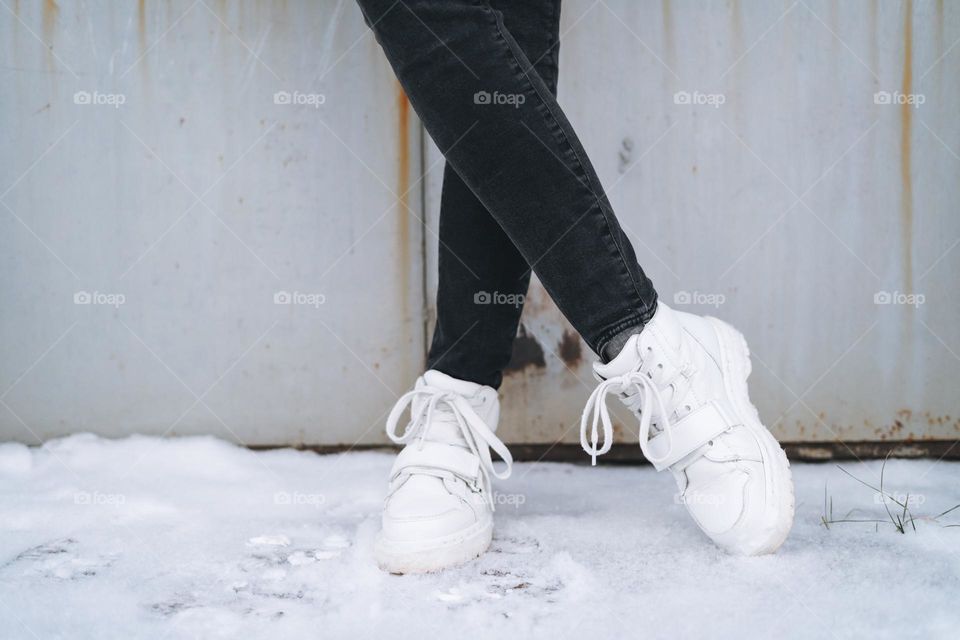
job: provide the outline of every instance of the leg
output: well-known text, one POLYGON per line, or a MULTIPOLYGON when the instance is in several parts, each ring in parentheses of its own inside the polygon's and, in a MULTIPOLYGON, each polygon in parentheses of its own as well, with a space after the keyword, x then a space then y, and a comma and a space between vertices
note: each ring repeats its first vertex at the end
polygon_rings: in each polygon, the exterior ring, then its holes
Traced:
MULTIPOLYGON (((616 218, 582 146, 547 85, 508 30, 502 13, 483 0, 359 0, 366 16, 417 113, 452 168, 492 216, 538 276, 557 305, 593 349, 600 354, 608 340, 629 330, 638 331, 656 310, 656 292, 637 262, 632 247, 616 218)), ((476 320, 475 287, 455 293, 454 307, 476 320)), ((465 229, 451 229, 450 234, 464 234, 456 247, 474 242, 465 229)), ((500 254, 486 254, 485 260, 500 261, 500 254)))
MULTIPOLYGON (((595 457, 610 449, 613 427, 603 404, 606 394, 617 394, 639 417, 641 449, 658 470, 671 469, 696 524, 718 544, 736 553, 766 553, 777 549, 788 534, 793 516, 793 490, 786 458, 751 406, 745 381, 751 369, 745 341, 735 330, 714 319, 678 313, 657 302, 653 287, 641 270, 581 145, 546 84, 507 28, 503 14, 485 0, 359 0, 414 108, 452 168, 504 231, 563 312, 596 352, 630 334, 618 356, 595 369, 602 381, 589 400, 581 424, 581 445, 595 457), (604 446, 598 444, 598 426, 603 426, 604 446), (597 411, 588 430, 590 410, 597 411)), ((487 547, 492 529, 490 476, 508 477, 512 458, 494 433, 498 414, 494 389, 429 370, 402 399, 388 417, 387 431, 397 443, 420 443, 403 450, 394 469, 378 551, 381 566, 402 570, 432 569, 468 559, 487 547), (401 437, 396 434, 397 420, 410 403, 412 420, 401 437), (507 463, 499 475, 491 463, 490 447, 507 463)), ((453 244, 469 249, 472 239, 465 235, 453 244)))
MULTIPOLYGON (((444 172, 440 212, 437 317, 426 368, 439 370, 454 377, 498 388, 502 380, 502 372, 510 359, 530 275, 529 266, 503 229, 448 163, 444 172), (476 297, 497 292, 518 304, 484 304, 476 297)), ((503 14, 503 21, 552 95, 556 96, 560 5, 560 0, 498 0, 493 3, 503 14)))

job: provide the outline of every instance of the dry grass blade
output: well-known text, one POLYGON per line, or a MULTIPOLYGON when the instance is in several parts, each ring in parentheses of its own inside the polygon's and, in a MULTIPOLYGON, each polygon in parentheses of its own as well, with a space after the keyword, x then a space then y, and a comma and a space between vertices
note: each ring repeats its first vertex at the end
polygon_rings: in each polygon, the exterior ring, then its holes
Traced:
POLYGON ((823 526, 829 530, 832 524, 841 523, 875 523, 875 531, 879 531, 879 524, 890 523, 898 533, 905 534, 908 523, 914 532, 917 532, 916 520, 935 522, 945 528, 960 527, 960 524, 940 524, 938 520, 960 508, 960 503, 934 516, 914 515, 910 509, 911 495, 908 491, 902 501, 885 490, 885 472, 887 461, 890 457, 889 453, 882 463, 880 474, 880 486, 876 487, 858 477, 840 465, 836 465, 838 469, 858 483, 874 491, 881 500, 888 519, 850 518, 849 516, 860 509, 851 509, 844 518, 834 518, 832 496, 829 495, 826 482, 824 488, 824 502, 823 513, 820 519, 823 526), (889 506, 890 501, 900 507, 900 511, 896 513, 892 511, 889 506))

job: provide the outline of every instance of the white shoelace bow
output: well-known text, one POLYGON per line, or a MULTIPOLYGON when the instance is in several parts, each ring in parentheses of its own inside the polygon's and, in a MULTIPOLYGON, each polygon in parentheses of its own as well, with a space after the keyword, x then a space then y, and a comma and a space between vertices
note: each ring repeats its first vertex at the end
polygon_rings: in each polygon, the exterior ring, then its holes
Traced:
POLYGON ((434 418, 434 414, 441 402, 449 409, 441 419, 453 416, 468 447, 480 459, 480 471, 484 478, 488 501, 494 501, 490 491, 490 475, 502 480, 508 479, 512 471, 512 457, 508 449, 480 417, 466 398, 456 393, 427 385, 410 391, 401 396, 387 418, 386 431, 389 438, 397 444, 406 444, 414 440, 418 440, 417 446, 422 447, 434 418), (406 409, 419 396, 424 396, 426 401, 422 403, 416 413, 411 410, 411 418, 401 435, 397 435, 396 431, 400 417, 406 409), (491 456, 491 448, 505 464, 504 472, 498 473, 491 456))
POLYGON ((622 375, 603 380, 592 393, 585 405, 581 420, 580 437, 582 449, 590 455, 595 467, 597 456, 607 453, 611 449, 613 438, 613 429, 606 401, 606 394, 625 394, 624 402, 631 411, 639 412, 640 420, 639 445, 644 455, 650 463, 660 462, 670 457, 673 447, 673 438, 667 410, 661 394, 655 383, 643 371, 632 371, 622 375), (655 399, 660 418, 658 423, 668 440, 668 452, 660 457, 653 457, 648 450, 648 446, 655 399), (603 445, 598 450, 598 423, 602 423, 603 445), (587 423, 592 409, 593 417, 590 431, 591 441, 587 442, 587 423))

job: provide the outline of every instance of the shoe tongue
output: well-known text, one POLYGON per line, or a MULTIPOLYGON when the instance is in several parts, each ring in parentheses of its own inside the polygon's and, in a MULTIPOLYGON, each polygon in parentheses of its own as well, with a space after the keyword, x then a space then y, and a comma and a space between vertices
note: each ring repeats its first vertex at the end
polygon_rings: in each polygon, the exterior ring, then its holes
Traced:
POLYGON ((427 370, 422 377, 422 378, 427 385, 443 389, 447 391, 451 391, 469 398, 475 395, 482 387, 482 385, 468 381, 456 379, 448 375, 436 370, 427 370))
MULTIPOLYGON (((447 403, 441 402, 435 406, 426 441, 437 442, 468 447, 455 416, 447 403)), ((472 399, 484 386, 479 384, 454 378, 436 370, 429 370, 417 381, 417 387, 429 386, 452 392, 465 397, 469 401, 476 406, 472 399)))

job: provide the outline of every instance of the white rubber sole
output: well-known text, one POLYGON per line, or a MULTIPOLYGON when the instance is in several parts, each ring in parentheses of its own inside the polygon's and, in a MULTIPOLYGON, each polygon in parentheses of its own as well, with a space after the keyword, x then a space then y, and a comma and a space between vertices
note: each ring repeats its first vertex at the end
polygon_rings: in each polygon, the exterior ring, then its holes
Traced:
POLYGON ((493 521, 491 519, 454 535, 436 539, 414 542, 389 540, 380 533, 374 547, 374 555, 379 568, 393 574, 427 573, 438 571, 465 563, 479 556, 488 549, 492 541, 493 521))
POLYGON ((743 335, 731 325, 712 317, 706 317, 716 332, 721 351, 721 363, 726 391, 739 417, 761 445, 767 486, 768 508, 765 514, 765 520, 749 541, 740 541, 735 552, 750 555, 760 555, 774 552, 784 543, 792 527, 795 507, 794 489, 789 462, 784 451, 777 441, 760 420, 757 409, 750 401, 747 380, 752 370, 748 345, 743 335))

